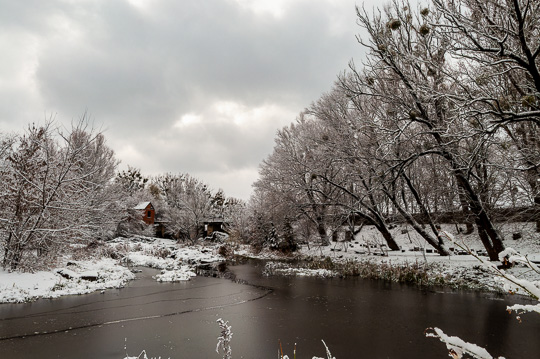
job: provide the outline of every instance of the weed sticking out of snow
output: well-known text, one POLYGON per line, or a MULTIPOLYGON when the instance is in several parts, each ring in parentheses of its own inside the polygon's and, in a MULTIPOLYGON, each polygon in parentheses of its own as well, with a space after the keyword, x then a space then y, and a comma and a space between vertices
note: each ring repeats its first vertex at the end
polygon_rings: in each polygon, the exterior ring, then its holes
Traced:
POLYGON ((231 342, 233 334, 230 325, 228 325, 229 322, 220 318, 216 321, 221 330, 221 334, 218 338, 216 349, 216 353, 220 354, 220 349, 223 354, 223 359, 232 359, 232 353, 231 342))
POLYGON ((124 359, 161 359, 161 357, 148 357, 148 356, 145 350, 142 350, 140 354, 137 356, 130 356, 127 351, 127 338, 125 338, 125 343, 124 348, 125 354, 126 352, 124 359))

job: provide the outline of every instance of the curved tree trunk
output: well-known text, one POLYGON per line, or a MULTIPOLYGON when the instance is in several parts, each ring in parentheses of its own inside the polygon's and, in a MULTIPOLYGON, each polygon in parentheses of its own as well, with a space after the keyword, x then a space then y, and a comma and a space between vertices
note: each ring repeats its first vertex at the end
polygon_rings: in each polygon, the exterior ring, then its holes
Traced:
POLYGON ((436 238, 432 236, 422 228, 422 227, 414 218, 414 217, 403 208, 396 199, 395 195, 389 192, 385 187, 384 192, 394 205, 398 211, 406 221, 408 223, 412 226, 421 237, 425 239, 427 243, 437 250, 441 256, 449 256, 450 254, 449 250, 445 246, 443 241, 441 237, 436 238))
POLYGON ((359 212, 354 213, 365 219, 370 223, 376 227, 383 237, 387 244, 389 249, 393 251, 401 250, 399 246, 390 232, 386 224, 386 222, 378 212, 371 209, 371 215, 366 214, 359 212))
POLYGON ((505 249, 502 236, 496 229, 491 219, 485 210, 480 199, 479 198, 469 182, 460 170, 455 170, 454 172, 459 185, 464 190, 466 198, 472 213, 475 217, 475 222, 477 226, 480 238, 489 256, 490 260, 494 261, 498 261, 498 254, 505 249))

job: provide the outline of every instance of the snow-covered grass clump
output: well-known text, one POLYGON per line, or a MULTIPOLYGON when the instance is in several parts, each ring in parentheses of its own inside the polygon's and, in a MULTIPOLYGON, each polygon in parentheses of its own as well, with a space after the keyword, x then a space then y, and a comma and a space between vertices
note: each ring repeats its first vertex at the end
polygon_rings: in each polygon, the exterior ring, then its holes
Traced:
POLYGON ((274 275, 295 276, 318 277, 328 278, 337 276, 339 273, 328 269, 321 268, 317 269, 313 269, 300 267, 292 267, 286 263, 280 262, 268 262, 265 266, 263 273, 266 275, 274 275))
POLYGON ((171 270, 162 270, 160 274, 155 276, 155 279, 160 282, 171 282, 186 281, 191 279, 191 278, 196 276, 196 273, 193 271, 191 266, 183 265, 179 267, 171 270))
POLYGON ((173 258, 164 258, 156 257, 146 254, 142 252, 134 252, 126 255, 124 260, 128 265, 133 266, 140 266, 159 269, 169 268, 174 266, 176 262, 173 258))
POLYGON ((221 261, 225 259, 217 253, 215 246, 208 246, 197 244, 188 246, 179 244, 171 240, 159 239, 152 241, 147 240, 142 242, 126 239, 122 240, 118 239, 108 245, 122 253, 120 256, 126 263, 132 266, 142 266, 160 269, 171 268, 175 267, 179 264, 185 264, 194 265, 221 261))

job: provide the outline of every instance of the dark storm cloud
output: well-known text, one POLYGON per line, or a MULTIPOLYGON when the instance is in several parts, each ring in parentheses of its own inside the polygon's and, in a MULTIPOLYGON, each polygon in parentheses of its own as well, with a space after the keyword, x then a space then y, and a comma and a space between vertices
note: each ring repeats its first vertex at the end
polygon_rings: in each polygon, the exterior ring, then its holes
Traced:
MULTIPOLYGON (((23 76, 14 77, 7 88, 0 87, 0 93, 15 93, 13 103, 25 95, 26 82, 32 80, 32 106, 25 106, 25 114, 8 106, 0 107, 0 115, 29 118, 28 108, 34 108, 34 114, 56 113, 59 120, 68 122, 88 110, 95 122, 107 129, 106 136, 123 162, 153 173, 169 171, 210 174, 209 167, 217 172, 254 171, 259 163, 271 150, 276 130, 295 119, 296 114, 330 88, 338 73, 345 69, 350 58, 359 57, 360 49, 354 38, 356 31, 353 1, 289 1, 281 16, 254 12, 232 0, 133 1, 144 5, 138 7, 127 1, 82 1, 34 2, 35 7, 21 5, 27 2, 3 1, 13 16, 2 14, 0 28, 21 39, 20 45, 0 40, 0 44, 11 47, 20 58, 27 59, 28 46, 32 45, 31 60, 23 76), (234 113, 223 114, 213 105, 226 101, 237 104, 238 116, 256 116, 252 121, 236 122, 234 113), (186 126, 177 126, 186 113, 198 117, 200 122, 186 126), (139 150, 142 142, 151 150, 139 150), (264 115, 264 109, 274 109, 264 115)), ((12 63, 16 64, 19 58, 14 55, 12 63)), ((215 187, 227 187, 218 183, 215 187)))

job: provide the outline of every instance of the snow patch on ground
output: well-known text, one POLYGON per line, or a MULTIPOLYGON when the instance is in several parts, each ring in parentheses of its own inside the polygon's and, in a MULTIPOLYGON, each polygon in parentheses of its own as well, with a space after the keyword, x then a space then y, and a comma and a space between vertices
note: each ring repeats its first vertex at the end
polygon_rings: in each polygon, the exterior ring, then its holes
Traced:
POLYGON ((333 271, 325 269, 309 269, 305 268, 291 267, 285 263, 281 262, 268 262, 265 266, 263 273, 266 275, 276 275, 293 276, 316 277, 328 278, 337 276, 338 274, 333 271))
POLYGON ((178 268, 170 270, 162 270, 161 274, 155 276, 155 279, 160 282, 173 282, 186 281, 191 279, 191 278, 196 276, 196 273, 192 270, 192 266, 184 265, 178 268))
POLYGON ((126 268, 118 265, 116 260, 111 259, 96 260, 69 262, 69 268, 58 268, 48 272, 42 271, 35 273, 9 273, 5 271, 0 271, 0 302, 25 302, 34 300, 38 298, 55 298, 66 295, 90 293, 94 291, 122 287, 129 281, 135 278, 134 274, 126 268), (81 279, 90 275, 95 276, 96 280, 87 280, 81 279), (69 274, 70 278, 63 277, 60 273, 69 274))
POLYGON ((181 281, 188 280, 195 276, 195 267, 200 264, 224 261, 223 257, 217 254, 217 245, 207 243, 185 246, 171 240, 142 237, 136 238, 117 238, 104 245, 105 253, 112 254, 116 259, 108 258, 81 260, 64 259, 64 266, 47 271, 42 271, 34 273, 27 273, 11 272, 0 270, 0 303, 26 302, 35 300, 39 298, 55 298, 66 295, 83 294, 113 288, 120 288, 135 277, 130 268, 137 266, 143 266, 162 269, 162 273, 154 277, 160 282, 181 281))

